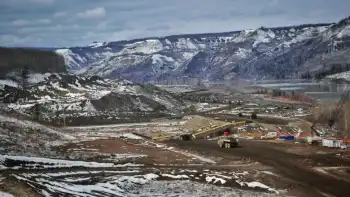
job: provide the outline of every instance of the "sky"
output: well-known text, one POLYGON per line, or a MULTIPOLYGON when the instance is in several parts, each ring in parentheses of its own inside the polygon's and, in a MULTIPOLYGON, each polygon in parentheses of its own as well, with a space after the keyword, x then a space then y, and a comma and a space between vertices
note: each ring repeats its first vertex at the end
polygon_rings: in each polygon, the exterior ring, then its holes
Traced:
POLYGON ((138 38, 193 33, 223 32, 246 29, 254 29, 262 26, 271 27, 295 25, 309 23, 323 23, 336 22, 350 15, 350 0, 345 0, 0 0, 0 46, 15 47, 62 47, 83 46, 95 42, 114 41, 138 38))

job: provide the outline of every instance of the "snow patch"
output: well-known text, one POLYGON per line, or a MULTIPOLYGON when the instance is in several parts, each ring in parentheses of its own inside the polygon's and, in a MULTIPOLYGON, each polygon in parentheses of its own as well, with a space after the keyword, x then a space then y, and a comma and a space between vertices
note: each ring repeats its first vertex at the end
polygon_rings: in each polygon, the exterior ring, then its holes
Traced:
MULTIPOLYGON (((77 171, 71 172, 60 172, 52 173, 38 174, 40 175, 44 175, 52 177, 60 177, 67 176, 86 175, 90 175, 104 173, 110 173, 121 174, 134 173, 138 173, 141 171, 137 170, 129 170, 125 171, 81 171, 75 172, 77 171)), ((26 176, 32 176, 36 174, 27 174, 29 175, 23 174, 26 176)))
POLYGON ((125 138, 138 140, 142 140, 143 138, 137 135, 130 133, 124 133, 120 134, 115 135, 120 138, 125 138))
POLYGON ((4 88, 5 85, 13 87, 18 87, 18 83, 12 80, 0 80, 0 88, 4 88))
POLYGON ((346 71, 346 72, 339 73, 331 75, 326 76, 325 78, 332 79, 343 79, 349 81, 350 81, 350 71, 346 71))
POLYGON ((345 26, 337 35, 337 38, 349 37, 350 35, 350 25, 345 26))
POLYGON ((221 178, 218 178, 214 176, 207 176, 206 178, 206 182, 210 183, 213 182, 215 184, 219 182, 222 184, 225 184, 226 182, 227 181, 221 178))
POLYGON ((104 46, 106 44, 103 42, 95 42, 89 45, 87 45, 93 48, 96 48, 104 46))
POLYGON ((46 80, 51 74, 52 73, 44 73, 46 74, 38 73, 30 73, 29 76, 28 82, 32 84, 35 84, 46 80))
POLYGON ((13 195, 5 192, 1 192, 0 190, 0 197, 15 197, 13 195))
POLYGON ((124 164, 102 163, 92 162, 78 161, 64 160, 54 159, 35 157, 13 156, 4 155, 0 155, 0 164, 5 165, 6 160, 11 160, 25 162, 27 163, 23 166, 20 167, 39 168, 67 168, 76 167, 97 168, 103 168, 118 167, 135 166, 139 166, 141 165, 131 164, 124 164))
POLYGON ((158 54, 154 54, 153 56, 152 54, 152 64, 163 63, 165 62, 163 61, 170 62, 175 62, 175 61, 172 57, 168 57, 163 55, 158 54))
POLYGON ((274 39, 275 34, 269 30, 270 31, 266 32, 262 30, 258 29, 257 31, 257 35, 255 40, 253 44, 253 47, 257 47, 258 44, 263 43, 269 43, 273 36, 274 39))
POLYGON ((130 54, 139 53, 150 54, 158 52, 162 50, 163 50, 164 47, 162 43, 158 40, 153 40, 149 39, 151 40, 147 40, 140 42, 136 42, 132 44, 124 45, 127 48, 125 48, 119 53, 122 54, 130 54))
POLYGON ((249 187, 254 188, 258 187, 259 188, 267 189, 267 190, 278 194, 279 192, 273 189, 268 186, 256 181, 252 181, 254 182, 246 182, 245 184, 249 187))
POLYGON ((189 179, 189 176, 185 175, 176 175, 166 174, 162 174, 163 177, 166 177, 174 179, 189 179))

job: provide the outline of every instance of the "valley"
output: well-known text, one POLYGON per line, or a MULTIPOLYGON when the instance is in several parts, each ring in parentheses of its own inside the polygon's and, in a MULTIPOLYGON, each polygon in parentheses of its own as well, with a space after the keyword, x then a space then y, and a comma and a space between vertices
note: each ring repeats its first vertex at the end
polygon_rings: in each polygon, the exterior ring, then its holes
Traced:
MULTIPOLYGON (((70 75, 47 74, 38 82, 25 89, 31 97, 19 98, 19 102, 2 104, 1 118, 0 173, 2 180, 0 190, 18 196, 82 196, 86 194, 96 197, 103 196, 139 196, 141 192, 148 196, 147 191, 152 191, 152 195, 161 195, 181 193, 188 196, 214 196, 223 191, 229 195, 254 196, 344 196, 348 191, 348 173, 350 154, 349 149, 333 149, 310 145, 305 140, 313 134, 308 119, 312 113, 312 107, 315 103, 302 100, 303 97, 289 97, 293 100, 283 100, 273 95, 274 88, 248 84, 227 87, 213 83, 206 88, 186 85, 178 86, 174 85, 144 86, 125 81, 115 81, 98 78, 87 78, 70 75), (240 138, 240 147, 229 149, 218 148, 216 140, 221 131, 212 129, 232 123, 232 131, 240 138), (103 105, 112 107, 100 108, 95 102, 112 93, 116 94, 109 100, 103 101, 103 105), (178 137, 183 134, 190 134, 196 137, 188 141, 183 141, 178 137), (40 104, 40 116, 36 117, 33 103, 40 104), (280 139, 284 135, 294 135, 293 141, 280 139), (150 103, 164 106, 156 112, 150 103), (271 132, 278 132, 275 138, 264 138, 271 132), (132 96, 146 99, 133 103, 132 96), (200 187, 200 190, 192 191, 188 187, 200 187), (252 112, 257 112, 257 119, 252 119, 252 112), (127 97, 113 102, 114 97, 127 97), (329 181, 334 185, 329 188, 329 181), (19 181, 21 185, 14 185, 19 181)), ((15 81, 6 81, 3 100, 11 100, 8 85, 19 91, 21 86, 15 86, 15 81)), ((327 135, 331 135, 326 127, 318 127, 327 135)), ((295 95, 304 93, 295 91, 295 95)))
POLYGON ((268 28, 264 27, 219 33, 188 34, 106 42, 95 42, 87 46, 40 48, 0 48, 0 197, 59 197, 64 196, 98 197, 133 196, 167 196, 202 197, 220 196, 267 197, 283 196, 314 197, 348 197, 350 190, 350 129, 349 74, 350 18, 346 17, 335 23, 306 24, 268 28))

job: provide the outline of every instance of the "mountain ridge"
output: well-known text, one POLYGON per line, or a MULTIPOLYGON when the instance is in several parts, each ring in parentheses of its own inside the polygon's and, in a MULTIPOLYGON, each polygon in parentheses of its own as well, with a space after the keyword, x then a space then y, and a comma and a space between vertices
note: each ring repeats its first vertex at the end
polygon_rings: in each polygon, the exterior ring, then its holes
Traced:
MULTIPOLYGON (((123 43, 136 42, 151 39, 159 39, 180 38, 186 37, 207 36, 224 36, 230 34, 238 33, 245 30, 234 30, 232 31, 217 32, 201 33, 192 33, 176 34, 164 36, 155 36, 138 38, 130 39, 125 39, 113 41, 95 41, 90 44, 78 46, 57 47, 54 47, 42 48, 47 50, 60 49, 81 48, 87 47, 94 44, 95 43, 123 43)), ((322 26, 329 26, 337 23, 334 22, 332 23, 312 23, 297 25, 278 26, 274 26, 268 27, 262 26, 256 29, 264 28, 269 29, 275 29, 294 28, 299 28, 308 27, 315 26, 313 27, 322 26)), ((254 29, 244 29, 247 30, 256 30, 254 29)))
MULTIPOLYGON (((323 46, 327 51, 317 47, 316 40, 323 40, 325 31, 333 35, 326 38, 341 43, 345 43, 339 50, 347 50, 347 39, 349 35, 346 30, 350 18, 346 18, 337 23, 328 23, 308 24, 268 28, 262 27, 256 29, 216 33, 189 34, 147 38, 108 42, 95 42, 87 46, 58 49, 55 51, 64 57, 70 72, 87 76, 94 75, 106 78, 123 78, 138 83, 163 81, 176 79, 180 83, 184 83, 190 79, 195 78, 214 81, 218 80, 245 79, 264 79, 299 78, 308 74, 314 76, 324 68, 310 72, 307 64, 317 56, 324 54, 333 47, 325 39, 323 46), (345 34, 334 38, 335 29, 344 30, 345 34), (309 45, 315 47, 310 50, 309 45)), ((312 65, 318 67, 319 61, 312 65)))

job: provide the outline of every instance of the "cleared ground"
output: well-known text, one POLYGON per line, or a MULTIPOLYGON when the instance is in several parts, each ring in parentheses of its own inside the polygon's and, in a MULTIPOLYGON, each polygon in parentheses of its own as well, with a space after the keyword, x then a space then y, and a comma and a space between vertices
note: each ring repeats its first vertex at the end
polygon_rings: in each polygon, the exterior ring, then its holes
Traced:
POLYGON ((350 161, 346 158, 340 157, 336 154, 320 154, 311 151, 305 155, 292 153, 287 151, 290 147, 284 144, 260 142, 261 141, 249 141, 245 140, 241 141, 242 147, 233 149, 224 149, 218 147, 215 141, 199 140, 187 142, 179 141, 168 141, 172 145, 198 152, 207 156, 228 157, 232 156, 237 157, 248 158, 274 168, 281 177, 281 179, 290 182, 291 186, 291 193, 298 196, 311 196, 315 197, 320 196, 327 196, 348 197, 350 193, 350 182, 345 178, 349 176, 349 170, 344 170, 350 167, 350 161), (330 167, 342 167, 338 169, 343 169, 343 172, 337 174, 343 174, 344 178, 332 176, 331 172, 320 172, 319 167, 330 167))

